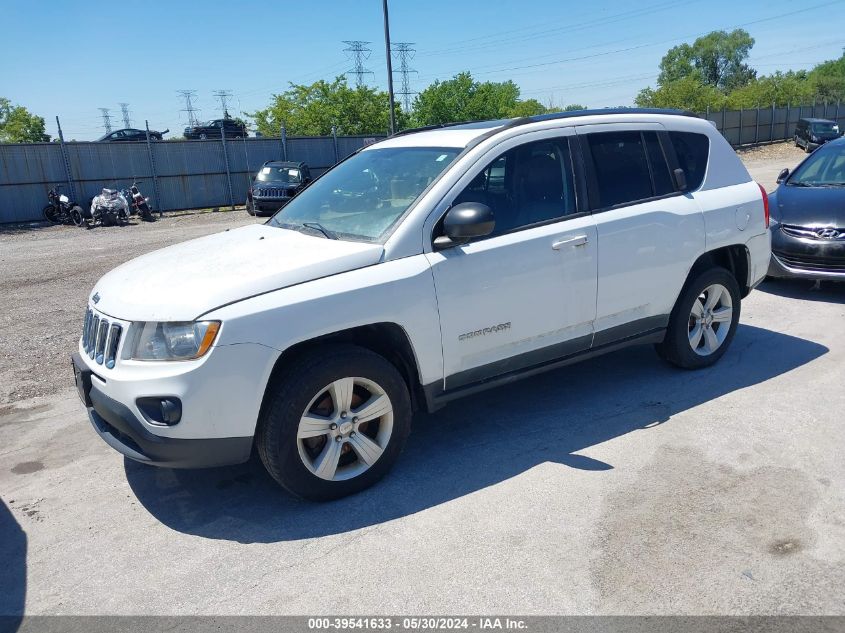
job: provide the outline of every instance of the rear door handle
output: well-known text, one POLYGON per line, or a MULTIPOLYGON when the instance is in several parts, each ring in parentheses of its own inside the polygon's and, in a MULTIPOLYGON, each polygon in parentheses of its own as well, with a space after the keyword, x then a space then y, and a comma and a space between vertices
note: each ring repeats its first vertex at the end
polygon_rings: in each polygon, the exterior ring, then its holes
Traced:
POLYGON ((587 235, 580 235, 565 238, 555 242, 551 245, 554 250, 560 250, 564 246, 569 246, 576 247, 586 245, 588 241, 587 235))

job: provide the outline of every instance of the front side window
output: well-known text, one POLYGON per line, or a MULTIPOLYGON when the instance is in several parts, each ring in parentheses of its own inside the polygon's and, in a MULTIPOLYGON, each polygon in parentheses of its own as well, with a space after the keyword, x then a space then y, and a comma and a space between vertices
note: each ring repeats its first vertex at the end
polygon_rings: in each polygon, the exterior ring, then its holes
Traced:
POLYGON ((411 147, 366 149, 345 160, 316 180, 272 217, 269 224, 273 226, 341 239, 375 242, 382 242, 402 215, 419 196, 461 152, 458 148, 411 147))
POLYGON ((568 141, 564 139, 553 139, 530 143, 508 151, 487 165, 454 200, 453 204, 468 202, 480 202, 491 208, 495 219, 495 227, 492 235, 498 235, 529 226, 563 217, 576 212, 576 203, 572 163, 568 141))

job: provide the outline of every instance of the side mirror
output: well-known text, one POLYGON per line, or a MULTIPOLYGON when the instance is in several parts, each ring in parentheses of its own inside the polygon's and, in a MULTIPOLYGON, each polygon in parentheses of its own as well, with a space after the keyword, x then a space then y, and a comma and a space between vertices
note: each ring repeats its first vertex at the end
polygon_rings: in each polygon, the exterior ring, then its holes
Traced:
POLYGON ((684 170, 681 168, 677 168, 673 170, 673 176, 677 190, 684 192, 688 191, 688 186, 686 176, 684 170))
POLYGON ((783 182, 788 178, 789 174, 790 173, 788 168, 784 168, 778 174, 776 182, 779 184, 783 182))
POLYGON ((444 235, 435 239, 434 244, 435 250, 442 250, 468 241, 472 239, 489 235, 494 230, 495 222, 493 211, 486 205, 476 202, 467 202, 453 206, 446 214, 443 221, 444 235))

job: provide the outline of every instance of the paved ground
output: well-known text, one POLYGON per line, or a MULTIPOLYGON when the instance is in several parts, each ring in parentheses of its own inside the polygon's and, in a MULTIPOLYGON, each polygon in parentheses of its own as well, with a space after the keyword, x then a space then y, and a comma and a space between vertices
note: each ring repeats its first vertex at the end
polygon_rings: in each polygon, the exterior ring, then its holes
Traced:
POLYGON ((742 322, 731 350, 715 368, 691 374, 666 367, 649 348, 631 349, 455 403, 435 415, 420 415, 400 464, 380 486, 354 497, 326 505, 295 501, 276 489, 257 465, 192 472, 151 469, 124 460, 94 435, 62 365, 78 330, 85 293, 101 271, 93 265, 78 278, 77 243, 100 250, 102 268, 183 235, 192 236, 251 221, 246 215, 209 214, 184 220, 183 226, 152 225, 117 238, 117 231, 65 236, 70 229, 0 236, 1 358, 58 329, 43 361, 20 374, 13 359, 0 361, 6 398, 0 418, 0 613, 100 614, 519 613, 845 614, 845 463, 842 458, 845 362, 845 286, 782 282, 765 284, 744 302, 742 322), (38 382, 42 369, 52 380, 25 396, 18 386, 38 382), (47 261, 60 261, 53 276, 39 272, 47 261), (56 292, 68 306, 51 303, 56 292), (34 265, 26 273, 27 248, 34 265))

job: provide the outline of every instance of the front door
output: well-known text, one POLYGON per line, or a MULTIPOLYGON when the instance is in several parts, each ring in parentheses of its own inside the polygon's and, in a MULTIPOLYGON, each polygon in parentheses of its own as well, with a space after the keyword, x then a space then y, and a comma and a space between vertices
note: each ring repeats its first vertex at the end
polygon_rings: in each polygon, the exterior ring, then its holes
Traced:
POLYGON ((513 139, 481 162, 478 173, 466 175, 469 180, 454 199, 453 204, 470 201, 481 202, 493 208, 496 226, 492 235, 460 246, 427 254, 433 273, 440 315, 444 368, 444 390, 449 390, 538 365, 591 347, 596 299, 597 267, 596 227, 590 213, 579 211, 569 137, 557 130, 557 136, 520 144, 513 139))

